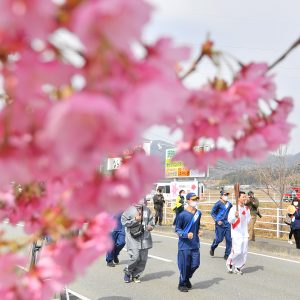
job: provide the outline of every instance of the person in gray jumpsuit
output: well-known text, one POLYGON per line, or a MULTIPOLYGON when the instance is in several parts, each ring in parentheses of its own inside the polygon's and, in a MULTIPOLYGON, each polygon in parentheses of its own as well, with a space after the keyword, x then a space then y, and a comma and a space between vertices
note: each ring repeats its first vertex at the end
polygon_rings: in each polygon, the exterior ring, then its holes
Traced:
POLYGON ((140 278, 141 274, 144 270, 147 262, 148 256, 148 251, 153 245, 152 241, 151 232, 154 227, 154 223, 152 214, 150 209, 144 204, 144 200, 141 200, 138 204, 131 206, 122 214, 121 221, 125 227, 127 251, 130 257, 130 261, 124 270, 124 281, 127 283, 133 281, 136 283, 140 282, 140 278), (130 232, 130 228, 138 224, 139 223, 143 223, 144 232, 139 236, 134 238, 130 232))

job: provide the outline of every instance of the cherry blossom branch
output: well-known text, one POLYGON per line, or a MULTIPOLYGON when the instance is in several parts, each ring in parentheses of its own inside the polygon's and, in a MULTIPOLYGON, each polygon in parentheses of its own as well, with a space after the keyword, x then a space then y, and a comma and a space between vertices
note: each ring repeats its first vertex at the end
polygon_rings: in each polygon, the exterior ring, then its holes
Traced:
POLYGON ((186 78, 196 70, 197 66, 203 58, 205 56, 212 57, 213 53, 213 43, 211 40, 207 39, 205 43, 202 46, 201 51, 198 57, 193 63, 187 71, 182 77, 181 75, 181 80, 183 80, 186 78))
POLYGON ((197 59, 195 60, 191 66, 183 76, 181 76, 181 80, 183 80, 191 74, 196 70, 197 66, 200 62, 204 56, 205 55, 201 52, 197 59))
POLYGON ((273 63, 268 67, 268 70, 271 70, 272 69, 287 57, 290 53, 291 52, 297 47, 300 45, 300 36, 283 54, 273 63))

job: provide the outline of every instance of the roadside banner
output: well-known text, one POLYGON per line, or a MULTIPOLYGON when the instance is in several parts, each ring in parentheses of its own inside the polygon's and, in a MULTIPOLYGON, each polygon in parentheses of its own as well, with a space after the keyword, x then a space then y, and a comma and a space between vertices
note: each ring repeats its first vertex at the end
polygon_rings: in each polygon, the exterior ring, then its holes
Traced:
MULTIPOLYGON (((172 178, 193 177, 207 177, 208 175, 208 169, 207 172, 200 172, 199 170, 195 169, 191 169, 187 168, 184 166, 184 162, 180 161, 173 161, 172 158, 176 155, 176 151, 175 147, 170 149, 166 149, 165 170, 165 177, 168 178, 172 178)), ((202 147, 198 146, 197 148, 196 146, 196 151, 205 151, 205 147, 202 147)))

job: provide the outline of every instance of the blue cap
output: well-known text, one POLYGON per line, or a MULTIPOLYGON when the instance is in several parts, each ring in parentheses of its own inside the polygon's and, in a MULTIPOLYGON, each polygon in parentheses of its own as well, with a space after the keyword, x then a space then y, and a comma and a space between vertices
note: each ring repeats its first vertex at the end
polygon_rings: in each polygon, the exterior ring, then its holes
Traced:
POLYGON ((199 199, 199 198, 195 193, 191 192, 192 193, 188 193, 186 196, 186 200, 190 200, 199 199))
POLYGON ((230 192, 228 190, 222 189, 220 192, 221 197, 222 196, 226 195, 230 195, 230 192))

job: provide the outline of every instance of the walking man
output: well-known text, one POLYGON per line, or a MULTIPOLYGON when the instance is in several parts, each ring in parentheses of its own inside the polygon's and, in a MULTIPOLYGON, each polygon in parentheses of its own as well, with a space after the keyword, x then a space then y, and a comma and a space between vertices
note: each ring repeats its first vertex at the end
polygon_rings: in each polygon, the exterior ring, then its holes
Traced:
POLYGON ((186 198, 188 205, 184 211, 180 213, 177 217, 176 226, 175 230, 179 237, 178 244, 178 266, 180 273, 179 283, 178 287, 179 291, 184 292, 188 292, 192 287, 190 280, 193 274, 200 264, 200 252, 199 250, 200 246, 199 233, 200 227, 201 211, 197 209, 199 197, 194 193, 187 193, 186 198))
POLYGON ((153 199, 155 214, 155 225, 159 224, 160 227, 162 225, 163 215, 163 210, 164 204, 165 202, 163 194, 162 196, 162 191, 159 187, 157 190, 157 193, 154 195, 153 199))
POLYGON ((121 222, 121 215, 123 214, 119 214, 113 217, 115 219, 117 224, 116 225, 115 229, 113 230, 111 234, 113 243, 113 247, 111 251, 107 253, 106 258, 107 266, 110 267, 114 267, 116 266, 114 265, 119 263, 119 259, 118 257, 120 252, 123 248, 125 245, 125 229, 121 222))
POLYGON ((228 215, 232 205, 232 204, 227 197, 231 194, 223 189, 220 193, 220 200, 216 202, 211 211, 211 215, 215 222, 215 238, 211 246, 210 251, 210 255, 214 257, 214 251, 223 240, 225 236, 226 243, 226 247, 224 257, 226 261, 231 251, 232 244, 231 233, 231 227, 228 221, 228 215))
POLYGON ((229 210, 228 220, 231 225, 232 249, 230 254, 227 260, 226 266, 229 273, 235 272, 234 273, 242 275, 243 274, 242 269, 246 262, 248 247, 248 236, 249 238, 248 229, 248 225, 251 219, 250 210, 248 206, 244 206, 247 204, 248 200, 245 192, 240 191, 238 201, 238 210, 235 205, 229 210))
POLYGON ((136 283, 140 283, 140 277, 145 268, 147 262, 148 256, 148 251, 152 246, 152 241, 151 232, 154 227, 153 218, 152 214, 150 210, 144 203, 144 198, 138 204, 131 206, 122 214, 121 221, 125 227, 127 251, 130 257, 130 261, 124 270, 124 281, 127 283, 133 281, 136 283))
POLYGON ((255 196, 254 198, 254 193, 253 191, 249 191, 248 193, 249 201, 246 205, 250 208, 251 219, 249 225, 249 240, 251 241, 255 241, 255 232, 254 228, 258 215, 261 219, 261 215, 259 211, 259 201, 255 196))

